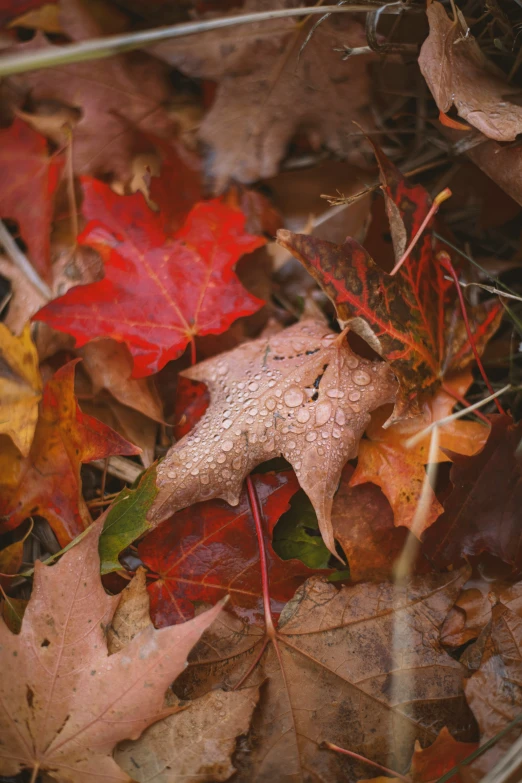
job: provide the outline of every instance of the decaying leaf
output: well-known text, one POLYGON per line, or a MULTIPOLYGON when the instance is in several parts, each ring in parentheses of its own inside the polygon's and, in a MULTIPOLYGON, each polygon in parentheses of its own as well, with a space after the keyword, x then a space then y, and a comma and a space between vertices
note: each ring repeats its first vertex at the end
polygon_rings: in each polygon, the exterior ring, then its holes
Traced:
POLYGON ((45 387, 35 434, 28 456, 23 459, 15 448, 6 446, 0 449, 0 464, 1 498, 0 513, 3 531, 13 529, 29 516, 38 515, 47 519, 62 546, 66 545, 90 523, 91 519, 81 492, 80 468, 82 463, 116 454, 133 455, 140 452, 137 448, 97 420, 80 412, 74 394, 74 369, 76 362, 70 362, 59 370, 45 387))
MULTIPOLYGON (((500 603, 493 607, 491 625, 484 631, 484 638, 476 642, 477 647, 483 650, 479 668, 467 681, 465 687, 466 697, 479 726, 482 745, 493 737, 522 712, 522 616, 500 603)), ((514 741, 521 728, 516 728, 500 740, 473 763, 470 781, 474 783, 482 778, 504 754, 514 741)))
POLYGON ((495 415, 490 415, 491 427, 490 435, 483 449, 472 457, 464 457, 453 453, 449 454, 453 462, 450 478, 454 488, 444 503, 444 513, 425 534, 424 549, 428 556, 439 564, 457 563, 463 557, 488 552, 516 568, 520 568, 522 564, 522 549, 520 537, 520 508, 522 504, 522 464, 514 457, 522 436, 522 425, 513 423, 511 416, 495 415))
POLYGON ((215 783, 228 780, 236 770, 232 762, 238 737, 248 732, 252 715, 259 699, 259 687, 253 687, 235 691, 214 690, 198 699, 183 705, 184 709, 154 724, 136 742, 123 742, 116 751, 115 760, 138 783, 215 783))
POLYGON ((193 652, 188 669, 175 687, 178 696, 195 698, 217 687, 262 685, 260 708, 254 712, 252 727, 242 752, 236 755, 237 781, 263 783, 280 779, 282 769, 288 781, 355 781, 367 774, 367 766, 319 747, 325 739, 397 770, 408 763, 416 738, 424 745, 434 741, 445 724, 456 738, 467 739, 470 717, 461 692, 462 666, 441 650, 438 631, 466 576, 466 572, 414 579, 408 588, 396 587, 389 583, 356 585, 338 589, 317 576, 306 582, 282 613, 277 634, 278 657, 272 643, 252 670, 265 638, 224 612, 193 652))
POLYGON ((392 576, 394 564, 402 552, 408 533, 404 527, 400 528, 395 527, 393 511, 387 499, 378 486, 368 483, 353 487, 351 482, 354 472, 353 466, 347 464, 343 471, 338 491, 335 496, 332 511, 332 521, 334 535, 346 556, 350 569, 350 579, 354 582, 378 580, 392 576))
POLYGON ((463 645, 471 640, 476 639, 490 621, 492 609, 498 602, 522 618, 522 582, 512 583, 501 580, 490 581, 483 578, 474 577, 465 584, 461 593, 447 617, 442 630, 441 637, 445 645, 456 647, 463 645))
MULTIPOLYGON (((426 473, 425 466, 428 462, 431 433, 413 446, 408 446, 406 441, 427 427, 451 414, 456 403, 456 398, 452 396, 451 391, 462 399, 472 382, 471 372, 465 372, 455 376, 445 389, 439 389, 435 396, 425 402, 421 414, 413 418, 393 424, 387 428, 382 427, 390 416, 390 409, 381 409, 372 414, 372 420, 366 431, 367 438, 361 442, 358 457, 358 463, 350 485, 355 486, 369 482, 375 483, 381 488, 393 508, 396 525, 410 527, 419 504, 426 473)), ((436 455, 436 462, 449 461, 447 450, 469 456, 480 450, 487 440, 489 433, 488 427, 476 421, 463 421, 459 419, 447 423, 439 428, 439 449, 436 455)), ((444 511, 431 488, 425 489, 429 494, 429 505, 423 520, 423 527, 419 533, 428 528, 444 511)))
MULTIPOLYGON (((33 123, 47 135, 67 141, 72 130, 74 165, 76 173, 112 176, 127 183, 131 177, 131 161, 137 153, 150 150, 151 145, 142 134, 149 132, 162 137, 176 137, 176 121, 168 116, 166 107, 174 94, 166 69, 162 63, 143 53, 133 53, 126 55, 117 55, 107 59, 61 65, 51 70, 35 70, 10 79, 13 92, 32 109, 33 123)), ((90 15, 86 4, 73 0, 60 0, 60 19, 64 33, 74 40, 93 38, 103 34, 90 15)), ((47 51, 56 45, 48 42, 43 33, 37 33, 31 41, 17 45, 16 51, 47 51)))
POLYGON ((28 454, 32 442, 38 416, 38 404, 41 397, 42 383, 38 366, 38 356, 30 335, 30 328, 28 324, 19 338, 14 336, 4 324, 0 324, 0 433, 8 435, 24 457, 28 454))
MULTIPOLYGON (((143 539, 138 546, 138 555, 151 572, 149 587, 152 617, 157 627, 181 622, 194 616, 195 606, 203 602, 213 604, 228 594, 230 598, 228 611, 255 624, 263 624, 263 592, 258 540, 247 492, 243 489, 237 506, 233 507, 220 500, 207 501, 180 511, 143 539)), ((275 474, 271 473, 253 475, 252 479, 261 510, 270 590, 270 602, 273 615, 277 618, 285 603, 292 598, 296 589, 315 572, 296 559, 282 561, 272 547, 272 533, 278 519, 289 507, 289 501, 298 489, 298 482, 290 471, 275 474)))
POLYGON ((17 117, 10 128, 0 131, 0 164, 2 168, 3 184, 0 194, 0 215, 2 219, 9 218, 18 222, 22 239, 27 245, 30 261, 44 279, 50 281, 50 230, 53 213, 53 198, 64 163, 63 157, 58 154, 50 155, 46 139, 17 117))
POLYGON ((243 480, 255 466, 274 457, 283 455, 295 470, 298 481, 314 505, 323 537, 330 551, 335 552, 330 516, 333 497, 345 462, 355 456, 371 410, 395 398, 396 384, 386 364, 360 358, 351 351, 345 340, 318 322, 307 319, 267 339, 263 338, 244 344, 229 352, 208 360, 183 373, 191 379, 205 382, 210 390, 211 404, 194 430, 172 448, 158 468, 158 496, 151 511, 151 520, 157 525, 175 511, 201 500, 220 497, 232 505, 238 505, 243 480))
MULTIPOLYGON (((306 134, 316 149, 323 145, 358 164, 363 160, 359 135, 351 131, 353 121, 370 126, 368 56, 361 55, 344 62, 338 49, 366 44, 363 28, 354 20, 340 14, 317 28, 311 40, 298 57, 307 29, 298 34, 293 22, 286 20, 251 24, 247 27, 204 33, 196 38, 156 44, 151 51, 188 75, 220 82, 215 101, 203 120, 199 132, 200 139, 212 148, 211 166, 220 188, 233 178, 244 183, 275 175, 292 137, 300 132, 306 134)), ((248 0, 242 8, 246 12, 293 6, 293 1, 248 0)))
POLYGON ((108 337, 127 344, 134 359, 134 377, 142 377, 158 371, 170 360, 178 357, 196 334, 218 333, 225 330, 238 317, 254 313, 263 303, 244 289, 232 269, 240 256, 264 244, 264 239, 244 233, 245 217, 240 211, 229 207, 217 199, 195 205, 182 228, 171 237, 164 233, 165 216, 149 209, 141 192, 130 196, 119 196, 99 180, 83 178, 83 213, 90 220, 78 241, 99 251, 105 263, 105 277, 101 281, 72 289, 40 310, 35 318, 75 336, 78 348, 97 337, 108 337))
POLYGON ((453 6, 457 16, 452 22, 441 2, 433 1, 427 7, 426 11, 431 31, 423 45, 419 57, 419 66, 440 111, 446 113, 454 106, 461 117, 488 137, 500 142, 513 141, 522 130, 521 90, 508 84, 504 74, 483 53, 476 40, 471 34, 462 12, 453 6))
MULTIPOLYGON (((115 752, 115 761, 138 783, 152 782, 157 783, 201 783, 227 780, 235 771, 231 761, 238 735, 247 733, 252 715, 259 698, 259 689, 254 687, 237 692, 215 690, 196 700, 182 703, 169 690, 165 702, 177 711, 149 727, 138 740, 120 743, 115 752)), ((135 577, 125 589, 107 634, 107 642, 110 655, 124 649, 134 637, 151 625, 145 568, 139 568, 135 577)))
POLYGON ((103 629, 110 622, 120 598, 106 595, 99 578, 98 537, 101 527, 99 522, 80 543, 65 554, 59 563, 50 568, 36 562, 35 583, 19 635, 14 635, 0 622, 2 668, 11 675, 2 679, 1 691, 3 706, 1 714, 0 771, 2 775, 14 775, 24 768, 44 772, 61 783, 89 783, 95 775, 99 781, 130 781, 130 777, 118 767, 111 754, 116 743, 126 738, 137 738, 145 728, 165 714, 163 707, 165 690, 183 669, 188 653, 203 631, 219 613, 220 605, 183 625, 157 631, 150 624, 121 651, 109 656, 103 629))
MULTIPOLYGON (((306 235, 280 230, 277 235, 278 242, 300 260, 333 302, 342 325, 350 324, 391 366, 399 382, 399 391, 390 423, 420 413, 420 396, 435 391, 444 373, 463 369, 474 360, 463 324, 448 332, 446 320, 450 321, 455 308, 455 293, 449 294, 450 285, 444 278, 444 270, 435 257, 431 230, 426 230, 394 277, 377 265, 364 248, 350 237, 340 245, 306 235)), ((422 186, 410 184, 378 148, 374 146, 381 172, 381 179, 396 257, 400 258, 426 218, 431 204, 430 196, 422 186)), ((502 307, 496 302, 470 310, 471 326, 479 353, 499 326, 502 307)))

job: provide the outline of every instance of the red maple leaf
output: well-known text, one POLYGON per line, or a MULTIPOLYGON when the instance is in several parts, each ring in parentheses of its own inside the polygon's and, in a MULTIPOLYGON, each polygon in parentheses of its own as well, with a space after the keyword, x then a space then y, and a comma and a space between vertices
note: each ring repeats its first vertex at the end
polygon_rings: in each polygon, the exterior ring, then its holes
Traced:
POLYGON ((59 155, 49 155, 47 140, 19 118, 15 118, 13 124, 7 129, 0 131, 0 164, 3 174, 3 184, 0 194, 0 217, 16 220, 20 228, 21 237, 27 246, 30 260, 41 276, 48 281, 50 277, 50 226, 53 214, 53 198, 59 179, 63 164, 63 158, 59 155))
MULTIPOLYGON (((392 421, 419 412, 419 393, 435 391, 446 371, 464 369, 474 358, 460 313, 458 326, 449 331, 448 326, 456 307, 456 297, 452 283, 445 279, 445 270, 437 259, 438 247, 429 224, 396 275, 392 276, 382 269, 356 240, 349 238, 339 245, 308 235, 299 235, 283 229, 278 232, 278 241, 303 263, 335 305, 341 324, 349 323, 391 366, 401 384, 392 421)), ((378 148, 374 146, 381 172, 381 178, 396 257, 400 258, 420 229, 431 208, 431 199, 423 186, 410 184, 378 148)), ((469 310, 472 331, 479 354, 499 324, 502 312, 502 305, 494 299, 489 306, 481 305, 469 310)))
POLYGON ((28 517, 38 515, 47 519, 62 546, 67 544, 87 527, 92 520, 81 494, 80 466, 84 463, 118 454, 130 456, 140 453, 140 449, 127 441, 106 425, 81 411, 74 395, 75 360, 59 369, 45 387, 33 442, 28 457, 23 459, 13 444, 6 445, 0 452, 0 509, 1 531, 13 529, 28 517))
MULTIPOLYGON (((243 490, 238 506, 233 507, 220 499, 199 503, 175 514, 146 537, 139 545, 138 552, 141 559, 158 577, 148 587, 151 600, 151 614, 157 627, 182 622, 194 616, 194 602, 203 601, 213 604, 227 594, 231 595, 229 608, 241 617, 257 624, 264 622, 262 584, 259 551, 254 522, 246 490, 243 490)), ((272 614, 278 616, 284 605, 294 594, 297 588, 315 572, 297 560, 282 561, 272 548, 272 532, 279 518, 289 507, 289 500, 299 488, 294 472, 287 471, 282 473, 255 474, 252 478, 263 516, 265 547, 267 556, 272 614)))
POLYGON ((179 230, 171 236, 165 234, 163 212, 155 213, 147 205, 142 195, 119 196, 103 183, 88 177, 82 179, 84 197, 83 212, 90 221, 77 241, 98 250, 105 263, 105 276, 103 280, 84 286, 75 287, 40 310, 34 318, 75 336, 77 348, 98 337, 108 337, 127 343, 134 360, 134 377, 142 377, 157 372, 169 361, 178 357, 195 336, 225 331, 235 319, 257 311, 263 303, 243 288, 232 268, 239 258, 264 244, 265 239, 244 233, 245 217, 239 210, 228 207, 219 198, 196 204, 179 230))
POLYGON ((176 440, 179 440, 189 432, 201 418, 207 409, 210 401, 210 394, 207 386, 203 383, 179 375, 177 381, 176 397, 174 409, 174 419, 173 434, 176 440))

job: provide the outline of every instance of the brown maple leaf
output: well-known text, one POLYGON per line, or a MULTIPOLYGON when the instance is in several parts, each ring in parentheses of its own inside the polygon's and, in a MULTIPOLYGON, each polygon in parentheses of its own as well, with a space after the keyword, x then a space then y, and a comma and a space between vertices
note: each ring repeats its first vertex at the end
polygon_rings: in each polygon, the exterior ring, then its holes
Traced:
MULTIPOLYGON (((109 174, 126 183, 131 177, 131 160, 137 153, 150 150, 151 144, 144 139, 143 134, 149 132, 162 137, 176 135, 176 122, 170 118, 165 108, 174 94, 168 78, 168 71, 162 63, 143 53, 113 56, 106 60, 67 64, 48 70, 36 70, 10 79, 9 83, 16 102, 28 107, 34 115, 34 122, 47 135, 54 136, 62 131, 63 110, 55 113, 56 128, 54 135, 50 130, 49 112, 58 107, 67 107, 72 118, 75 111, 77 118, 70 123, 73 130, 72 151, 75 171, 79 173, 109 174), (42 114, 46 121, 45 129, 41 122, 42 114)), ((90 16, 84 5, 76 0, 60 0, 60 16, 64 34, 75 40, 99 36, 101 32, 90 16)), ((48 43, 42 33, 37 33, 33 40, 17 46, 17 51, 47 50, 56 45, 48 43)), ((69 136, 66 131, 62 136, 63 141, 69 136)))
POLYGON ((116 743, 127 738, 137 738, 146 727, 165 715, 163 706, 165 690, 184 668, 188 652, 220 611, 219 605, 188 623, 157 631, 150 623, 119 652, 109 656, 104 631, 114 614, 119 598, 106 595, 99 576, 98 537, 103 523, 101 519, 77 546, 73 548, 52 568, 37 562, 33 592, 25 613, 20 634, 14 636, 0 619, 0 654, 2 669, 9 672, 0 685, 1 708, 0 775, 14 775, 23 769, 33 769, 33 780, 40 770, 61 783, 90 783, 94 776, 101 783, 132 780, 110 756, 116 743))
MULTIPOLYGON (((364 160, 359 137, 350 132, 354 119, 367 127, 372 124, 369 109, 370 87, 368 69, 370 57, 363 55, 344 61, 338 49, 365 44, 364 30, 357 21, 342 16, 320 25, 300 55, 299 51, 307 31, 300 34, 292 21, 282 20, 252 24, 244 28, 203 33, 195 38, 157 44, 150 50, 188 75, 220 82, 216 98, 200 127, 199 138, 213 149, 211 163, 219 187, 232 178, 245 183, 275 175, 292 137, 302 130, 316 148, 323 144, 338 154, 359 164, 364 160)), ((246 12, 296 5, 287 0, 248 0, 242 8, 246 12)))
POLYGON ((238 783, 267 783, 283 779, 292 783, 316 780, 354 782, 367 773, 367 767, 320 747, 323 741, 330 741, 387 766, 400 769, 408 763, 416 738, 424 745, 433 741, 446 724, 457 739, 468 739, 470 717, 462 692, 463 666, 444 652, 439 642, 440 628, 469 571, 413 579, 408 587, 397 587, 389 583, 352 585, 339 589, 318 576, 309 580, 284 609, 272 644, 266 645, 267 637, 224 612, 195 648, 189 660, 189 667, 175 686, 176 693, 184 698, 194 698, 221 686, 236 690, 262 684, 260 704, 253 717, 251 730, 235 760, 238 783))
POLYGON ((314 505, 323 537, 329 549, 335 552, 330 516, 333 499, 344 463, 357 455, 358 445, 373 409, 394 398, 397 387, 391 372, 385 363, 363 359, 353 353, 344 339, 318 322, 306 320, 272 336, 243 344, 231 351, 205 361, 183 373, 190 379, 205 382, 209 387, 211 398, 210 406, 194 430, 172 447, 165 459, 158 467, 158 495, 148 518, 157 525, 177 510, 202 500, 219 497, 234 505, 238 503, 243 480, 257 464, 282 455, 292 464, 300 484, 314 505))

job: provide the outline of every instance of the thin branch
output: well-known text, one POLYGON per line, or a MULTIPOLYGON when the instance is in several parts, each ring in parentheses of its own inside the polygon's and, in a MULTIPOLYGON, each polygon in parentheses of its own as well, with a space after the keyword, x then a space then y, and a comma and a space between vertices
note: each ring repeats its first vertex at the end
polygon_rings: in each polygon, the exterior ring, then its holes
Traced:
POLYGON ((0 243, 4 248, 13 263, 46 300, 52 299, 52 292, 50 288, 41 278, 38 273, 21 250, 7 229, 3 221, 0 219, 0 243))
MULTIPOLYGON (((371 11, 382 8, 382 4, 376 0, 366 0, 366 2, 355 2, 341 6, 310 7, 283 9, 230 16, 216 19, 202 20, 147 30, 92 39, 43 50, 13 54, 0 58, 0 76, 57 66, 62 64, 99 59, 112 56, 119 53, 137 49, 167 40, 240 25, 290 17, 329 13, 349 13, 371 11)), ((404 8, 401 3, 383 7, 383 13, 395 14, 404 8)))
POLYGON ((359 754, 341 747, 328 741, 325 741, 321 744, 328 749, 332 750, 341 754, 347 755, 364 763, 368 764, 386 774, 397 778, 405 783, 411 783, 410 778, 390 769, 359 754))
POLYGON ((512 388, 510 383, 498 391, 472 405, 435 422, 406 441, 405 445, 408 449, 414 446, 434 429, 458 419, 485 405, 499 397, 512 388))

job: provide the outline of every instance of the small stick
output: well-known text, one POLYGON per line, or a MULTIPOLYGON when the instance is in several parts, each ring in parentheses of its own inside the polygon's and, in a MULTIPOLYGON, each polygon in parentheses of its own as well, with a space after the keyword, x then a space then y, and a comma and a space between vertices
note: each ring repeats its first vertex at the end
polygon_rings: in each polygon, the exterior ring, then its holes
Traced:
POLYGON ((52 299, 52 292, 50 288, 41 278, 38 273, 21 250, 7 229, 3 221, 0 219, 0 242, 12 261, 15 265, 46 300, 52 299))
POLYGON ((321 746, 339 753, 346 755, 363 762, 391 776, 393 776, 407 783, 411 783, 411 779, 407 777, 365 757, 359 754, 340 747, 330 742, 324 741, 321 746))

